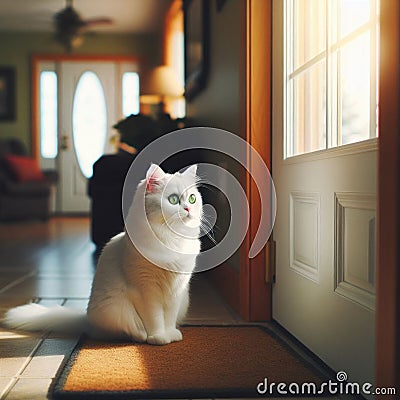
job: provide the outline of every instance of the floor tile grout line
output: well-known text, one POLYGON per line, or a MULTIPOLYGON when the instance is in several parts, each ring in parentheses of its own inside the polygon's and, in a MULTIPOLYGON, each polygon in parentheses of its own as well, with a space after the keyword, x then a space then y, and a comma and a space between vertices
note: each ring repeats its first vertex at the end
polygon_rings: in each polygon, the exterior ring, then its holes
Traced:
MULTIPOLYGON (((42 335, 38 342, 30 352, 25 361, 20 368, 16 373, 13 378, 16 379, 20 378, 23 373, 26 369, 29 364, 35 356, 38 351, 40 347, 49 336, 51 332, 52 331, 47 331, 42 335)), ((31 302, 35 302, 40 303, 41 297, 37 298, 33 298, 31 302)), ((62 301, 62 305, 64 305, 68 299, 64 297, 61 297, 62 301)))
POLYGON ((9 382, 0 395, 0 400, 5 400, 8 395, 12 390, 15 386, 18 381, 18 378, 14 377, 11 377, 9 382))
POLYGON ((31 273, 27 273, 27 274, 11 282, 2 288, 0 290, 0 294, 1 294, 15 286, 21 283, 36 274, 36 271, 32 271, 31 273))
POLYGON ((89 296, 83 296, 85 297, 79 296, 80 297, 68 296, 67 298, 60 296, 41 296, 41 297, 37 299, 42 300, 59 300, 63 299, 64 301, 71 300, 88 300, 89 298, 89 296))
MULTIPOLYGON (((10 378, 10 382, 6 387, 1 394, 0 400, 5 400, 10 393, 13 389, 19 380, 23 378, 23 374, 32 360, 33 360, 38 351, 41 346, 49 336, 51 332, 48 332, 43 335, 27 357, 25 361, 17 372, 14 376, 10 378)), ((66 305, 65 304, 69 299, 62 297, 62 305, 66 305)), ((31 299, 39 304, 42 298, 31 299)), ((30 377, 26 379, 36 379, 31 377, 30 377)))
POLYGON ((24 362, 15 375, 11 378, 10 383, 3 392, 2 397, 1 395, 0 400, 4 400, 12 390, 15 386, 30 363, 33 359, 35 355, 40 347, 44 342, 49 335, 49 333, 45 333, 34 347, 26 358, 24 362))
POLYGON ((26 369, 34 357, 40 347, 44 342, 45 340, 49 335, 49 333, 45 333, 31 351, 29 355, 27 357, 25 361, 17 372, 14 377, 16 378, 20 378, 23 373, 26 369))

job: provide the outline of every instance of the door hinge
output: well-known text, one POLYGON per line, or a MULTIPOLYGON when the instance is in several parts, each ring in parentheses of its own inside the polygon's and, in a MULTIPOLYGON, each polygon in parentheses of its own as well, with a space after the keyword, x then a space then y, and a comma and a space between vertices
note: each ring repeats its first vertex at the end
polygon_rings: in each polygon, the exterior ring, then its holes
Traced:
POLYGON ((271 284, 275 282, 276 260, 276 242, 271 239, 267 241, 266 248, 266 261, 265 266, 266 264, 265 273, 265 281, 267 284, 271 284))

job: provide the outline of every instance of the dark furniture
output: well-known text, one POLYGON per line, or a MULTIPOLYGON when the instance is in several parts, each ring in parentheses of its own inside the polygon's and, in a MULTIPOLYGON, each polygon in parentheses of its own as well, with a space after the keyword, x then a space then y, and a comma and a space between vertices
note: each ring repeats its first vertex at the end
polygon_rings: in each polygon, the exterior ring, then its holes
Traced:
POLYGON ((134 158, 131 154, 121 150, 116 154, 102 156, 93 166, 93 175, 89 182, 88 189, 88 193, 91 199, 91 237, 99 252, 111 238, 122 231, 124 226, 122 214, 122 193, 125 177, 134 158))
MULTIPOLYGON (((8 139, 0 139, 0 221, 17 220, 31 218, 38 218, 44 220, 48 219, 50 215, 50 204, 51 184, 55 182, 57 174, 53 171, 40 171, 37 166, 40 177, 35 179, 31 178, 22 179, 11 167, 8 161, 8 156, 15 156, 28 163, 36 165, 35 161, 27 156, 27 152, 23 144, 20 140, 13 138, 8 139)), ((32 175, 32 171, 28 171, 28 175, 32 175)))
MULTIPOLYGON (((97 253, 99 253, 106 243, 114 236, 123 231, 124 227, 122 212, 122 192, 126 175, 135 156, 120 149, 117 154, 107 155, 100 157, 93 166, 93 174, 88 183, 88 192, 91 199, 91 237, 96 246, 97 253)), ((140 114, 130 116, 113 126, 121 135, 120 141, 136 148, 138 153, 151 142, 160 136, 189 125, 187 120, 172 120, 165 114, 156 119, 140 114)), ((171 163, 166 162, 162 167, 171 167, 171 163)), ((175 162, 173 167, 165 170, 176 171, 175 162)))

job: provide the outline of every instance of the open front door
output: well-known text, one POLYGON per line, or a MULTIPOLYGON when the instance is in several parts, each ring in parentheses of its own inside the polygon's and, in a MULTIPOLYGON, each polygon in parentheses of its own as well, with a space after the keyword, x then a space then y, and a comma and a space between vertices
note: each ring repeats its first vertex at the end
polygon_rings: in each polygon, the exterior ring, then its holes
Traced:
POLYGON ((273 89, 273 174, 278 200, 274 237, 276 241, 276 281, 273 294, 273 317, 283 326, 335 370, 345 372, 350 382, 374 382, 375 316, 375 281, 377 148, 377 58, 378 6, 374 0, 358 2, 331 1, 297 3, 291 0, 273 2, 273 56, 274 60, 273 89))

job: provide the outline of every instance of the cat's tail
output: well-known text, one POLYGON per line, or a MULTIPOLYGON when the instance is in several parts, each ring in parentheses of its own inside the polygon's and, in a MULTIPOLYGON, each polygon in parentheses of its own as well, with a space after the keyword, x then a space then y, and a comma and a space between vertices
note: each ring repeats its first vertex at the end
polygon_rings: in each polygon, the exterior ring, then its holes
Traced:
POLYGON ((38 304, 33 303, 11 309, 6 313, 4 318, 1 322, 2 326, 15 330, 28 331, 28 332, 49 331, 60 333, 82 333, 88 331, 89 325, 86 312, 61 306, 54 306, 48 307, 38 304))

